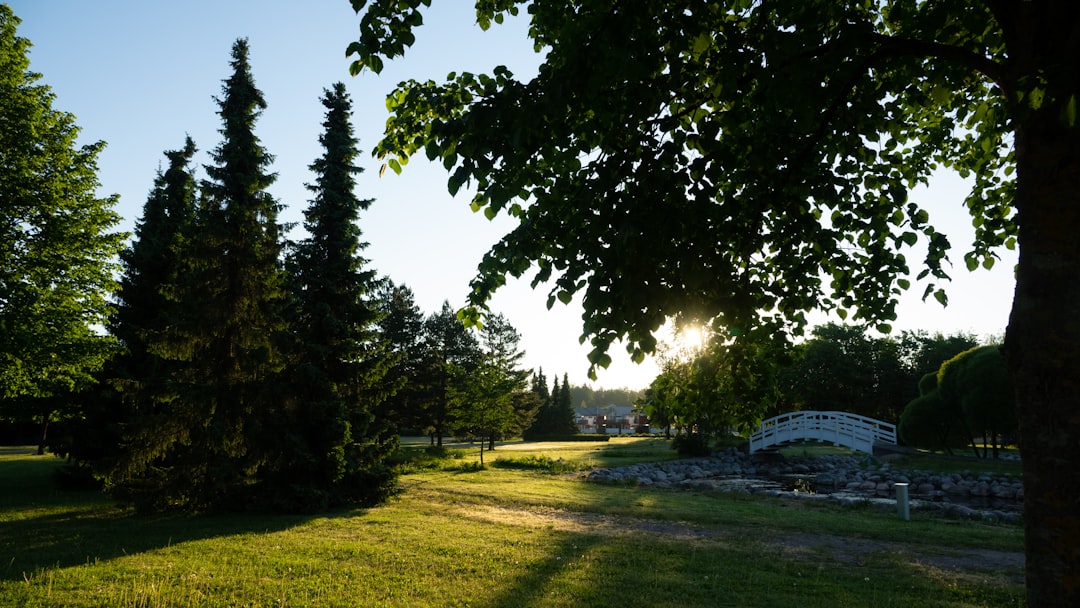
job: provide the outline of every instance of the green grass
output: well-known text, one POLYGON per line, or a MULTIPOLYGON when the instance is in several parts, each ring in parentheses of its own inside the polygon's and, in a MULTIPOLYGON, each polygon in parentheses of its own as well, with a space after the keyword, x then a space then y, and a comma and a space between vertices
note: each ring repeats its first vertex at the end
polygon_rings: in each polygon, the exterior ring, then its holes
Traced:
POLYGON ((662 606, 1018 606, 1022 597, 1022 565, 997 563, 986 556, 1017 556, 1023 547, 1019 527, 942 519, 918 512, 911 522, 900 522, 892 512, 716 493, 671 491, 591 484, 580 480, 582 468, 600 463, 625 464, 668 454, 666 442, 644 438, 574 446, 560 444, 506 444, 485 456, 488 468, 471 470, 478 451, 425 453, 424 463, 402 477, 402 492, 384 506, 365 510, 345 510, 315 517, 240 515, 204 517, 138 516, 91 493, 60 494, 47 483, 49 473, 63 463, 50 457, 0 454, 0 606, 86 606, 148 607, 167 606, 662 606))

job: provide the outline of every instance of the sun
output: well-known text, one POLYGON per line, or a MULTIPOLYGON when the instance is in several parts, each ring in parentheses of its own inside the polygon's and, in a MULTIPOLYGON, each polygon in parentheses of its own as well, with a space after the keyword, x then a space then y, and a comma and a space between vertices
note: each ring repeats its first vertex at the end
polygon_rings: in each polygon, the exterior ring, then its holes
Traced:
POLYGON ((695 352, 701 350, 705 342, 705 330, 699 325, 693 324, 689 324, 675 330, 675 340, 677 345, 680 350, 695 352))

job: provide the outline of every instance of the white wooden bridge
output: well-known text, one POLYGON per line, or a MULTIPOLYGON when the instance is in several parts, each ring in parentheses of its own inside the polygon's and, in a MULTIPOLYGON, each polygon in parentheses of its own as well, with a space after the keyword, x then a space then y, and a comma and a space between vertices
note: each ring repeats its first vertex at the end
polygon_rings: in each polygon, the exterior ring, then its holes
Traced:
POLYGON ((776 416, 765 420, 749 438, 749 450, 751 454, 759 450, 772 446, 801 441, 811 441, 830 442, 835 445, 848 447, 854 450, 872 454, 876 443, 897 445, 896 425, 867 417, 840 411, 798 411, 776 416))

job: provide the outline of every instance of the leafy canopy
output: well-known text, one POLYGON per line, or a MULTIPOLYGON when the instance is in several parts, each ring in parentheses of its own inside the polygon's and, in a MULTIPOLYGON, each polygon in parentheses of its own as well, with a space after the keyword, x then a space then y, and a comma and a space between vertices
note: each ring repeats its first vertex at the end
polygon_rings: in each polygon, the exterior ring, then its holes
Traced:
MULTIPOLYGON (((968 267, 993 266, 997 246, 1014 247, 1012 159, 1002 67, 1004 40, 989 9, 977 2, 956 6, 913 1, 840 3, 818 0, 635 3, 632 7, 603 0, 534 2, 476 1, 477 22, 483 29, 526 10, 535 49, 544 54, 538 75, 525 82, 501 66, 488 74, 452 73, 442 82, 404 81, 386 101, 392 115, 375 153, 395 172, 420 151, 447 168, 451 194, 468 184, 476 189, 471 206, 489 217, 508 212, 520 222, 485 255, 473 284, 466 319, 477 321, 495 289, 535 268, 531 284, 551 282, 548 305, 583 294, 584 338, 592 341, 591 362, 606 366, 611 342, 625 337, 636 360, 655 347, 654 333, 668 317, 683 313, 720 322, 737 334, 759 323, 801 331, 807 310, 823 309, 888 328, 895 315, 895 296, 909 287, 906 249, 923 240, 929 249, 918 278, 929 279, 924 295, 947 301, 937 282, 946 278, 947 239, 930 225, 929 212, 907 194, 942 166, 974 179, 967 201, 977 236, 965 259, 968 267)), ((349 46, 353 72, 382 70, 384 60, 405 54, 430 0, 351 2, 362 15, 359 40, 349 46)), ((1030 83, 1009 93, 1036 108, 1041 89, 1030 83)))
POLYGON ((0 400, 16 397, 46 398, 71 392, 93 382, 92 374, 101 368, 111 351, 110 341, 93 328, 104 324, 109 311, 108 293, 114 286, 115 259, 127 235, 113 231, 120 219, 113 209, 118 197, 97 198, 97 157, 104 148, 103 141, 77 146, 78 129, 73 115, 52 108, 55 96, 49 87, 38 82, 42 76, 29 70, 29 41, 16 35, 19 20, 8 6, 0 4, 0 202, 0 343, 0 400))

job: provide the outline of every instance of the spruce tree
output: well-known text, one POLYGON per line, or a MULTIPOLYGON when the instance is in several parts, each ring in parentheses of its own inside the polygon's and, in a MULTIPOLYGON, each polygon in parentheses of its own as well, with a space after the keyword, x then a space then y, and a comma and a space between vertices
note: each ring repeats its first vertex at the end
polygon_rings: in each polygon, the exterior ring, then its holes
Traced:
MULTIPOLYGON (((121 349, 100 374, 102 382, 84 398, 84 427, 71 437, 68 454, 83 463, 95 465, 101 472, 116 466, 117 453, 123 439, 120 431, 136 428, 144 418, 156 415, 160 404, 171 399, 171 367, 155 345, 178 315, 169 294, 168 286, 175 283, 182 267, 181 236, 193 219, 196 191, 195 180, 189 165, 196 150, 194 142, 188 136, 182 149, 164 152, 170 164, 164 172, 159 171, 136 226, 131 244, 120 253, 122 269, 118 291, 114 294, 116 309, 110 317, 107 329, 117 340, 121 349)), ((170 442, 170 437, 159 437, 170 442)))
POLYGON ((571 398, 570 387, 568 375, 564 373, 563 381, 556 396, 553 396, 554 406, 553 426, 556 434, 576 434, 578 430, 576 419, 576 415, 571 398))
POLYGON ((201 184, 207 202, 202 209, 208 257, 198 258, 202 265, 198 287, 209 287, 209 296, 192 336, 205 358, 201 368, 208 372, 206 393, 200 395, 209 415, 201 443, 206 453, 206 483, 199 495, 213 506, 232 508, 235 500, 245 498, 239 491, 247 485, 275 447, 266 432, 278 394, 276 383, 283 366, 279 345, 284 331, 284 277, 280 259, 283 246, 278 214, 280 206, 267 190, 277 176, 267 171, 274 157, 264 150, 254 132, 254 125, 267 103, 255 85, 248 60, 249 49, 246 39, 238 39, 232 47, 232 75, 225 82, 219 103, 223 140, 211 155, 214 164, 204 166, 209 178, 201 184))
POLYGON ((259 472, 277 453, 272 421, 279 413, 285 299, 279 206, 267 191, 275 176, 267 170, 272 160, 254 134, 254 124, 266 104, 251 75, 246 39, 232 45, 231 75, 223 84, 223 95, 218 101, 223 140, 211 153, 213 163, 204 167, 210 179, 202 181, 194 219, 181 236, 182 250, 177 255, 183 262, 173 284, 164 286, 178 315, 154 344, 156 354, 174 363, 170 379, 174 393, 161 409, 141 419, 129 435, 125 457, 110 480, 116 489, 150 511, 167 508, 231 510, 253 506, 251 498, 258 490, 259 472))
POLYGON ((389 490, 393 477, 381 462, 397 443, 385 420, 375 416, 387 392, 386 375, 391 359, 377 328, 381 316, 375 301, 376 273, 365 267, 357 220, 373 201, 355 196, 355 175, 363 170, 354 164, 359 148, 350 122, 351 104, 343 83, 336 83, 321 99, 327 112, 320 141, 325 153, 309 167, 318 177, 308 188, 315 195, 305 214, 304 226, 310 235, 296 246, 289 265, 295 305, 290 321, 296 341, 296 359, 292 364, 293 402, 279 421, 287 423, 280 431, 287 439, 275 485, 277 500, 290 509, 309 509, 344 503, 382 500, 389 490))

